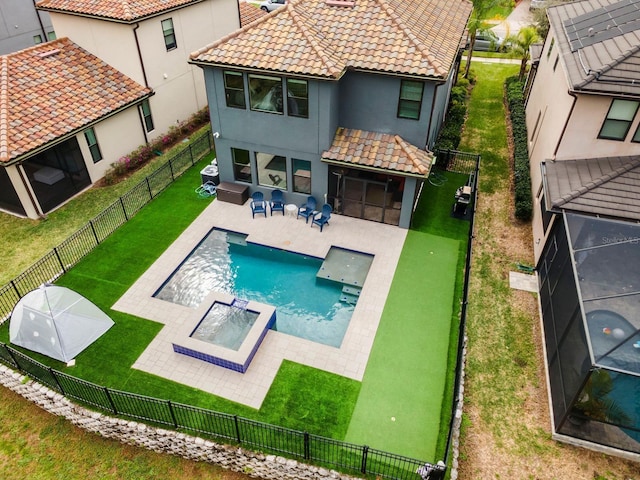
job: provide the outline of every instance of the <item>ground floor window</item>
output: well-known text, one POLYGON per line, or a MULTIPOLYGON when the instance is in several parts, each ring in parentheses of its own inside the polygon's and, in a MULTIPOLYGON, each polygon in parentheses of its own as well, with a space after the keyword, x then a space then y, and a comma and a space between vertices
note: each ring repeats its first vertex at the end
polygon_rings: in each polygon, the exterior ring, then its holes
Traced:
POLYGON ((258 176, 258 184, 262 186, 280 188, 278 189, 287 190, 287 163, 285 157, 266 153, 256 152, 256 161, 258 176))
POLYGON ((241 149, 233 148, 231 150, 232 154, 234 174, 235 180, 250 183, 252 183, 252 172, 249 151, 241 149))
POLYGON ((293 191, 298 193, 309 194, 311 193, 311 162, 306 160, 297 159, 293 159, 293 191))

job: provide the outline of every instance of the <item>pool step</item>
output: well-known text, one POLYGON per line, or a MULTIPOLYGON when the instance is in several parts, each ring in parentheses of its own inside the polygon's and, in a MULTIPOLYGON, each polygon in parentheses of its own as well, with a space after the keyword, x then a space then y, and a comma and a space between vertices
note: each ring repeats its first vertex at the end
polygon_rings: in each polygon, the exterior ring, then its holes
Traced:
POLYGON ((356 304, 359 298, 360 292, 361 294, 361 289, 353 286, 344 285, 342 289, 342 293, 340 299, 341 301, 352 305, 356 304))

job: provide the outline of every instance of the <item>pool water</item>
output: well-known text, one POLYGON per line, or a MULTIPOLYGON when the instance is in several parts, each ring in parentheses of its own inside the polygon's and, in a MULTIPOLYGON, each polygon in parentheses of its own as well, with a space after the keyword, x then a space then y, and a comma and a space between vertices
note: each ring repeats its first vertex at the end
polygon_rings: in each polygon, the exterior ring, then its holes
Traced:
POLYGON ((203 240, 154 296, 161 299, 186 306, 197 307, 208 294, 213 291, 228 293, 240 299, 251 300, 276 306, 276 322, 274 330, 334 347, 340 347, 355 305, 341 300, 343 284, 316 277, 323 261, 317 258, 246 242, 244 235, 213 229, 203 240))
POLYGON ((239 349, 247 335, 256 321, 258 313, 243 309, 215 302, 212 307, 198 324, 190 336, 190 337, 237 351, 239 349))

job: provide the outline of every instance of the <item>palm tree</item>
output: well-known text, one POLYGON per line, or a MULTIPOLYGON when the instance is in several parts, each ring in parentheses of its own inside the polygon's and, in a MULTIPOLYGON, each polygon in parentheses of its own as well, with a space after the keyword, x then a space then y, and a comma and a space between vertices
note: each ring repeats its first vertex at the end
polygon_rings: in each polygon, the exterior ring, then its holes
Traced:
POLYGON ((520 30, 517 35, 511 36, 505 41, 511 43, 511 51, 514 56, 521 59, 521 64, 519 74, 519 80, 523 81, 526 71, 528 62, 530 58, 530 46, 540 41, 540 38, 534 26, 527 26, 520 30))
POLYGON ((467 61, 464 74, 464 78, 468 78, 468 76, 472 58, 472 54, 475 43, 476 34, 484 25, 484 19, 489 11, 499 0, 473 0, 473 5, 474 7, 468 23, 468 29, 470 38, 467 56, 467 61))

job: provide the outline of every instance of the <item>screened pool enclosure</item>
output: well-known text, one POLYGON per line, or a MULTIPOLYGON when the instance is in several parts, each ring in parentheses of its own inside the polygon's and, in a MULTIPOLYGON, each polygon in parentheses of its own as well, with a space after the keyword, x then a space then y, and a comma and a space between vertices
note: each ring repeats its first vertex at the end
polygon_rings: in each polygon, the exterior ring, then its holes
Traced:
POLYGON ((565 213, 554 223, 538 266, 541 302, 554 427, 557 434, 640 454, 640 224, 565 213))

